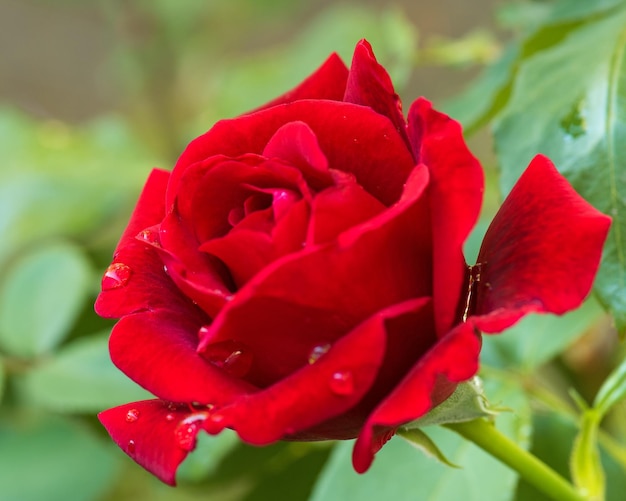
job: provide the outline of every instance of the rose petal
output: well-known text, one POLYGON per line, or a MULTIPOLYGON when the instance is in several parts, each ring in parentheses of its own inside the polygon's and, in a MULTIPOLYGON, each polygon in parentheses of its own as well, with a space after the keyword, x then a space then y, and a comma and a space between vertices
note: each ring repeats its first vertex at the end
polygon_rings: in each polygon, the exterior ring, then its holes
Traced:
MULTIPOLYGON (((200 250, 201 243, 226 234, 230 229, 232 210, 236 208, 244 208, 251 198, 259 194, 265 188, 284 186, 288 189, 301 191, 305 197, 310 195, 300 172, 296 168, 274 161, 268 161, 258 156, 248 155, 235 160, 217 157, 195 164, 185 171, 180 184, 181 194, 175 200, 175 205, 161 225, 161 239, 163 247, 167 252, 163 257, 169 274, 181 291, 199 305, 212 317, 217 314, 236 287, 227 267, 222 261, 200 250)), ((271 209, 264 213, 260 211, 250 213, 237 224, 238 228, 272 228, 273 218, 271 209)), ((271 207, 272 195, 266 195, 271 207)))
POLYGON ((330 100, 341 101, 345 90, 348 74, 348 70, 345 64, 337 54, 333 53, 329 57, 318 69, 295 88, 268 103, 259 109, 263 109, 304 99, 330 100))
POLYGON ((181 219, 175 207, 161 223, 161 238, 163 249, 160 254, 168 275, 178 288, 187 298, 200 306, 211 318, 217 314, 231 295, 234 285, 224 264, 214 257, 201 252, 199 248, 199 243, 189 226, 181 219))
POLYGON ((480 337, 471 323, 462 323, 437 342, 426 355, 422 357, 390 395, 371 414, 356 442, 353 454, 353 464, 356 471, 363 474, 373 462, 374 455, 381 446, 380 436, 402 424, 415 420, 446 399, 451 395, 457 384, 472 377, 478 371, 478 362, 481 345, 480 337))
POLYGON ((401 100, 395 92, 392 81, 384 67, 377 62, 371 46, 366 40, 362 40, 356 45, 343 100, 351 103, 368 106, 378 113, 389 118, 400 135, 408 142, 406 134, 406 125, 402 110, 401 100))
POLYGON ((199 426, 193 426, 193 417, 196 413, 186 406, 181 407, 158 400, 146 400, 127 404, 98 413, 98 418, 116 444, 135 461, 169 485, 176 486, 175 475, 178 467, 186 457, 194 445, 199 426), (181 426, 181 421, 189 419, 189 426, 181 426))
MULTIPOLYGON (((335 342, 330 349, 312 364, 305 363, 292 374, 258 393, 237 399, 230 405, 220 408, 207 422, 206 431, 216 434, 226 427, 234 429, 244 441, 253 444, 264 445, 296 433, 344 412, 354 406, 369 389, 377 374, 385 353, 386 335, 382 318, 375 316, 335 342)), ((275 352, 281 350, 280 345, 274 345, 275 352)))
POLYGON ((465 279, 466 263, 463 254, 463 244, 477 220, 481 205, 483 189, 483 173, 480 164, 470 152, 464 141, 460 124, 447 116, 434 110, 427 100, 420 98, 413 103, 409 112, 409 136, 416 159, 428 166, 431 178, 429 189, 433 234, 434 275, 433 280, 435 316, 437 331, 440 336, 448 332, 457 319, 457 310, 465 279))
POLYGON ((156 249, 148 243, 137 239, 137 235, 143 230, 160 222, 165 214, 164 197, 169 176, 168 172, 154 169, 151 173, 145 185, 129 223, 117 246, 114 256, 113 273, 117 267, 120 278, 119 282, 106 285, 106 277, 103 281, 104 286, 96 301, 95 310, 102 317, 115 318, 147 308, 175 308, 179 305, 188 303, 187 299, 182 296, 163 270, 163 265, 156 249))
POLYGON ((306 240, 306 236, 310 214, 310 210, 309 203, 305 200, 300 200, 291 206, 287 212, 283 216, 276 224, 271 235, 274 252, 274 257, 278 258, 289 253, 300 251, 305 246, 306 240))
POLYGON ((324 243, 336 238, 340 233, 349 229, 358 224, 366 221, 383 212, 386 208, 383 204, 353 181, 349 183, 343 183, 338 186, 325 189, 313 199, 307 244, 324 243))
POLYGON ((431 245, 428 221, 428 200, 421 196, 428 182, 427 168, 416 168, 399 203, 376 217, 343 233, 330 244, 310 248, 276 261, 259 273, 238 292, 232 302, 224 308, 203 334, 199 347, 200 352, 205 351, 209 345, 232 340, 244 343, 255 356, 248 379, 258 386, 265 387, 292 373, 306 361, 310 349, 320 341, 321 334, 326 342, 332 342, 377 311, 407 299, 431 295, 431 245))
MULTIPOLYGON (((229 222, 229 215, 233 208, 243 207, 245 215, 250 215, 253 210, 262 208, 254 205, 253 195, 261 195, 267 202, 267 209, 272 205, 271 191, 281 188, 297 193, 304 197, 309 197, 309 189, 300 171, 296 168, 279 161, 258 157, 253 164, 249 157, 245 159, 225 159, 218 163, 210 163, 206 171, 202 162, 187 170, 181 181, 179 194, 176 199, 176 206, 180 214, 181 223, 191 222, 196 240, 200 243, 226 235, 232 228, 229 222), (196 170, 205 170, 201 177, 196 175, 196 170)), ((178 256, 186 250, 176 246, 176 241, 172 239, 163 243, 178 256)))
POLYGON ((476 325, 485 332, 498 332, 513 324, 529 311, 561 314, 579 306, 590 291, 601 258, 602 248, 610 226, 611 219, 594 208, 579 195, 546 157, 538 155, 530 164, 506 199, 487 231, 479 254, 480 278, 476 295, 476 325))
POLYGON ((200 246, 200 250, 215 256, 226 264, 237 288, 241 287, 257 273, 274 259, 272 241, 268 235, 257 231, 239 230, 230 233, 224 237, 210 240, 200 246))
POLYGON ((364 322, 371 324, 380 323, 386 334, 386 344, 385 357, 373 385, 357 406, 336 417, 290 437, 290 439, 314 440, 349 439, 357 436, 369 414, 378 404, 403 378, 415 363, 436 341, 431 298, 415 298, 389 307, 376 313, 364 322))
POLYGON ((332 177, 328 169, 328 160, 321 149, 314 133, 306 123, 299 121, 287 123, 277 130, 265 147, 262 154, 268 158, 279 158, 296 167, 302 172, 309 185, 317 191, 333 184, 332 177))
POLYGON ((142 312, 124 317, 113 328, 109 344, 111 358, 115 365, 134 381, 160 398, 177 402, 199 402, 205 404, 225 404, 240 395, 255 391, 254 387, 240 380, 233 378, 198 355, 196 351, 198 332, 204 321, 209 321, 204 316, 193 310, 172 312, 161 309, 156 311, 142 312))
POLYGON ((246 154, 261 154, 272 137, 280 127, 290 122, 303 121, 311 128, 329 163, 329 168, 353 173, 361 185, 385 204, 390 205, 398 200, 405 182, 415 163, 403 140, 388 119, 369 108, 348 103, 329 101, 305 100, 264 110, 232 120, 220 121, 209 131, 191 142, 176 164, 167 190, 167 207, 171 206, 180 190, 180 184, 184 171, 194 164, 214 155, 223 155, 234 157, 246 154))

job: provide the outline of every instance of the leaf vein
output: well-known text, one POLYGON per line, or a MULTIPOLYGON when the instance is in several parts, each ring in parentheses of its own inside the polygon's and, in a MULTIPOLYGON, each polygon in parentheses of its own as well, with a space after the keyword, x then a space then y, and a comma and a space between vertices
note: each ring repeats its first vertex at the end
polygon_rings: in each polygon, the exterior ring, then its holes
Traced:
MULTIPOLYGON (((607 156, 609 171, 611 215, 614 219, 613 232, 618 260, 621 266, 621 270, 626 269, 626 254, 623 247, 622 233, 620 224, 619 211, 619 196, 617 187, 616 158, 615 150, 616 112, 618 98, 618 83, 622 64, 626 47, 626 29, 622 29, 614 54, 612 56, 609 67, 608 91, 606 121, 605 125, 607 132, 607 156)), ((624 277, 624 273, 619 273, 619 279, 620 285, 623 289, 626 286, 624 277)))

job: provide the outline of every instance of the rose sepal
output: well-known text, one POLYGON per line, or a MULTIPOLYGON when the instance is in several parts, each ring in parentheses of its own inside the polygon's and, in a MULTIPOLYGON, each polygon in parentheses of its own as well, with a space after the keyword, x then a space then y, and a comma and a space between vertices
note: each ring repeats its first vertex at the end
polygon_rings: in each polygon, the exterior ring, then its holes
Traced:
POLYGON ((473 420, 481 417, 493 419, 502 411, 507 409, 492 406, 488 401, 484 393, 482 382, 480 378, 477 376, 469 380, 458 385, 453 393, 450 397, 421 417, 402 426, 399 430, 411 430, 421 428, 425 426, 464 422, 473 420))

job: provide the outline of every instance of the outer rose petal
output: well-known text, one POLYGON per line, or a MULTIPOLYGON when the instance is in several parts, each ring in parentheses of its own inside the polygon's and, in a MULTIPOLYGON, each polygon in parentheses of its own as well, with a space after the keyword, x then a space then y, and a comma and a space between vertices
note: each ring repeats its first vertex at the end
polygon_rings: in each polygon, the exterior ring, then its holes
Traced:
POLYGON ((483 194, 483 172, 479 163, 468 149, 464 141, 460 124, 446 115, 436 111, 427 100, 420 98, 413 103, 409 112, 408 129, 416 160, 428 166, 431 178, 429 189, 433 235, 433 258, 434 262, 433 291, 436 327, 440 336, 448 332, 457 320, 457 309, 465 280, 466 264, 463 254, 463 244, 478 218, 483 194))
POLYGON ((371 388, 358 404, 347 412, 288 438, 295 440, 312 440, 349 439, 358 436, 366 419, 372 411, 406 375, 413 366, 436 342, 433 320, 431 298, 415 298, 389 307, 376 313, 364 322, 373 325, 379 323, 386 333, 386 342, 385 357, 371 388))
POLYGON ((196 435, 200 427, 194 426, 184 430, 180 428, 181 421, 195 414, 187 407, 178 407, 159 400, 148 400, 126 404, 102 412, 97 416, 116 444, 130 457, 164 482, 170 485, 175 485, 175 474, 178 467, 195 445, 196 435), (181 432, 186 432, 184 437, 181 432), (181 443, 186 446, 181 448, 181 443))
MULTIPOLYGON (((234 429, 245 442, 260 445, 265 445, 308 428, 344 412, 354 406, 371 387, 385 354, 386 336, 384 325, 380 318, 374 317, 372 321, 365 322, 335 342, 329 351, 312 364, 306 364, 295 372, 260 392, 237 399, 232 404, 217 410, 207 422, 205 429, 210 433, 218 433, 226 427, 234 429)), ((280 350, 280 346, 276 344, 275 349, 280 350)))
POLYGON ((156 250, 148 244, 137 239, 137 235, 143 230, 159 223, 165 215, 164 197, 169 177, 169 172, 154 169, 151 173, 145 185, 129 223, 117 246, 114 256, 114 262, 127 267, 128 281, 122 286, 105 289, 98 296, 95 306, 96 311, 101 317, 116 318, 142 309, 159 307, 176 308, 178 304, 189 302, 180 293, 163 270, 163 266, 156 250))
POLYGON ((392 81, 384 67, 377 62, 370 44, 366 40, 362 40, 356 45, 343 101, 371 107, 375 111, 391 120, 399 134, 407 141, 405 120, 403 115, 401 102, 399 97, 395 92, 392 81))
POLYGON ((426 355, 421 358, 396 388, 371 414, 356 442, 353 454, 353 464, 356 471, 362 473, 368 469, 372 462, 375 454, 384 443, 379 437, 388 434, 389 430, 418 418, 449 397, 454 390, 457 384, 472 377, 477 372, 481 341, 471 323, 461 323, 439 341, 426 355))
POLYGON ((133 380, 160 398, 177 402, 194 402, 223 405, 244 394, 256 391, 254 387, 243 381, 232 377, 197 354, 197 333, 204 319, 191 309, 175 312, 161 310, 142 312, 122 318, 113 329, 109 343, 111 357, 115 365, 133 380))
POLYGON ((344 94, 348 75, 348 70, 345 64, 337 54, 333 53, 316 71, 296 87, 279 97, 271 101, 256 111, 291 102, 304 99, 332 100, 341 101, 344 94))
POLYGON ((491 224, 484 238, 478 258, 480 276, 476 293, 475 324, 482 330, 489 333, 498 332, 513 324, 528 312, 548 312, 560 314, 579 306, 590 291, 601 258, 602 248, 612 220, 594 208, 579 195, 546 157, 538 155, 532 161, 504 202, 491 224))

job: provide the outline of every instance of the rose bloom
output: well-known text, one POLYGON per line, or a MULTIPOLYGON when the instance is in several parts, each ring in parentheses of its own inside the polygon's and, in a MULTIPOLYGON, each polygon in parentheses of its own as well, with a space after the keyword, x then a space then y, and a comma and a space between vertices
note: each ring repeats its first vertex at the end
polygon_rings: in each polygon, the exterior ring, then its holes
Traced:
POLYGON ((377 63, 368 43, 362 40, 356 47, 350 70, 335 54, 298 87, 256 111, 219 123, 190 144, 171 171, 153 170, 103 279, 95 310, 103 317, 121 318, 110 334, 111 359, 126 375, 158 397, 106 410, 98 416, 116 443, 137 462, 166 482, 174 485, 176 469, 196 443, 200 430, 213 434, 230 427, 249 444, 264 445, 280 440, 357 439, 352 457, 355 470, 366 471, 374 455, 399 426, 416 419, 449 397, 458 384, 477 374, 482 333, 500 332, 529 312, 563 313, 580 305, 591 288, 611 220, 582 199, 544 156, 536 156, 508 197, 487 232, 476 265, 468 268, 461 249, 479 214, 483 190, 483 169, 464 144, 460 125, 421 98, 411 105, 406 122, 387 71, 377 63))

